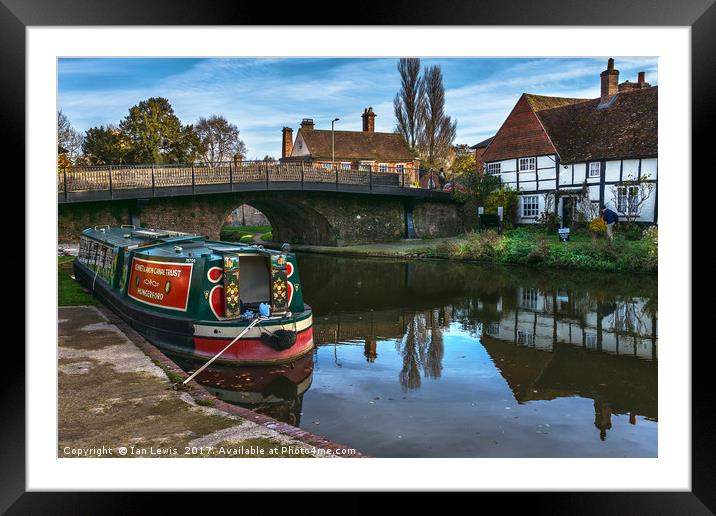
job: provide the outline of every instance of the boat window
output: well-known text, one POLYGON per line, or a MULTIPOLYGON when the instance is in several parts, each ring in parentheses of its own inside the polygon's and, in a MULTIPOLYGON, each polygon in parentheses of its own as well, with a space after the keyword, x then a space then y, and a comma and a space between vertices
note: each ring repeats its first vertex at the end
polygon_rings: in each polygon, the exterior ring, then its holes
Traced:
POLYGON ((240 296, 241 300, 244 305, 258 306, 259 303, 270 303, 270 283, 269 264, 266 256, 240 256, 240 296))

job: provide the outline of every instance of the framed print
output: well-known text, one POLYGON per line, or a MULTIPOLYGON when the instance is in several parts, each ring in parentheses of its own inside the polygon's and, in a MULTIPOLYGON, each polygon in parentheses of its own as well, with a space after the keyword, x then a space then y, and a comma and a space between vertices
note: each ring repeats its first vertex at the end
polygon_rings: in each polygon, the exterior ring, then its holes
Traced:
POLYGON ((711 393, 706 384, 707 347, 692 344, 692 166, 702 161, 707 120, 712 112, 714 7, 707 1, 659 5, 643 1, 615 8, 555 1, 537 6, 458 2, 447 11, 431 4, 363 6, 349 24, 241 5, 211 10, 188 3, 110 4, 90 10, 75 2, 53 3, 2 0, 4 142, 26 171, 25 354, 12 346, 5 390, 2 507, 12 513, 73 510, 126 512, 138 506, 131 491, 530 491, 540 509, 562 512, 616 511, 708 513, 714 509, 711 393))

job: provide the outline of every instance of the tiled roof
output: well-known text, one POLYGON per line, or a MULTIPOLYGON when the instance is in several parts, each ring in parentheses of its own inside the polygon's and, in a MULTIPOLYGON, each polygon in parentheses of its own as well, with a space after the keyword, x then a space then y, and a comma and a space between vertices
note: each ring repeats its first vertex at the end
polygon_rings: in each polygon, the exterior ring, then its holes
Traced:
POLYGON ((538 111, 537 115, 557 150, 562 162, 568 163, 607 159, 650 157, 658 155, 658 86, 644 89, 620 92, 607 108, 599 108, 599 99, 538 111))
MULTIPOLYGON (((335 160, 347 159, 352 160, 368 160, 413 161, 413 156, 401 134, 363 131, 335 131, 335 160)), ((332 159, 332 131, 301 128, 299 131, 313 159, 332 159)))
POLYGON ((519 157, 557 153, 563 163, 583 162, 591 160, 648 157, 657 155, 658 87, 619 92, 605 107, 600 107, 600 98, 591 100, 523 94, 485 152, 483 159, 488 162, 519 157))
POLYGON ((476 150, 474 149, 484 148, 494 139, 494 135, 470 147, 471 149, 476 150))

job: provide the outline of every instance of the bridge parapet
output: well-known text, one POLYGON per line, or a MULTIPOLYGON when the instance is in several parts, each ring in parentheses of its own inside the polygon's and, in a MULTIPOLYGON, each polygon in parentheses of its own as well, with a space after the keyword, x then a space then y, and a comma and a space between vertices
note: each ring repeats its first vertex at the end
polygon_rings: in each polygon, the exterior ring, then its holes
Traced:
POLYGON ((447 199, 451 196, 430 184, 429 188, 416 187, 415 172, 398 167, 362 165, 358 168, 350 168, 338 163, 317 165, 305 162, 242 161, 206 164, 148 165, 120 165, 73 167, 61 170, 58 176, 58 202, 67 203, 102 200, 181 196, 188 195, 232 192, 281 190, 336 191, 354 193, 369 193, 417 197, 431 197, 447 199))

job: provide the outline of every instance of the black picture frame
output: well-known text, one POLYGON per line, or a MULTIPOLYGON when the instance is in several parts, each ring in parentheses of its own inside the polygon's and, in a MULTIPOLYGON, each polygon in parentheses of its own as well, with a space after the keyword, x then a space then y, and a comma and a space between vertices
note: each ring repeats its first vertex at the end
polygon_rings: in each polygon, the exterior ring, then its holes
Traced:
MULTIPOLYGON (((368 1, 346 11, 346 4, 311 3, 311 9, 295 10, 285 4, 174 0, 103 2, 88 0, 0 0, 0 107, 0 140, 7 149, 12 149, 14 170, 25 170, 25 29, 29 26, 152 25, 284 25, 292 24, 409 25, 553 25, 687 26, 691 28, 692 58, 692 168, 708 172, 706 142, 715 109, 716 69, 713 65, 716 54, 716 7, 713 0, 632 0, 628 2, 552 0, 525 2, 498 0, 440 2, 421 0, 406 2, 368 1), (344 12, 332 20, 315 13, 344 12)), ((529 502, 531 511, 565 514, 709 514, 716 510, 716 445, 713 437, 715 396, 710 384, 710 338, 692 347, 692 492, 588 493, 533 493, 513 500, 529 502)), ((25 492, 25 351, 15 342, 6 342, 5 360, 13 367, 4 369, 2 376, 0 431, 2 442, 0 449, 0 510, 10 514, 59 513, 104 514, 144 512, 154 494, 121 492, 107 493, 51 493, 25 492)), ((166 492, 162 501, 164 513, 180 506, 186 509, 196 498, 166 492)), ((691 345, 691 333, 686 329, 684 345, 691 345)), ((19 180, 18 190, 30 195, 19 180)), ((357 508, 359 502, 352 496, 350 504, 357 508)), ((681 173, 690 174, 687 165, 681 173)), ((213 504, 223 503, 215 498, 213 504)))

